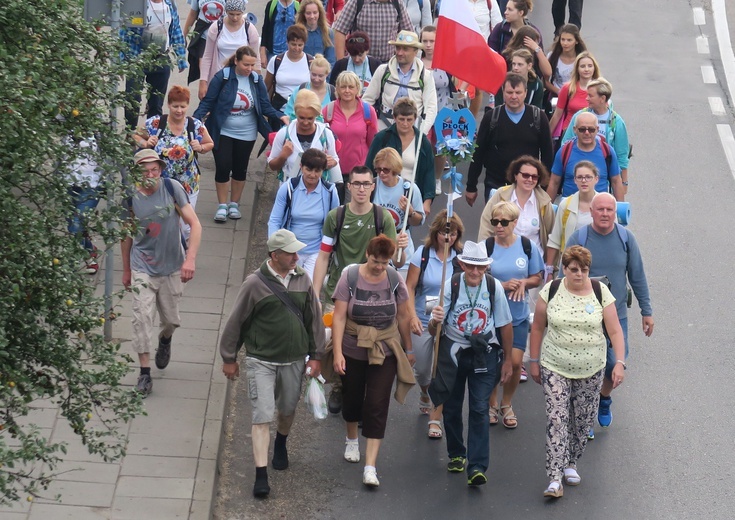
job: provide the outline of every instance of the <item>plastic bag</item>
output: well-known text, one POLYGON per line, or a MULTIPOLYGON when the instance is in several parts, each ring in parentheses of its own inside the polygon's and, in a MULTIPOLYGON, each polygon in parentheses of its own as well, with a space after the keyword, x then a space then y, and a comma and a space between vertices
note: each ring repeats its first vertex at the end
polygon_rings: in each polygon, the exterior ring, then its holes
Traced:
POLYGON ((306 387, 305 400, 307 407, 317 420, 322 420, 327 418, 327 404, 322 383, 319 379, 311 377, 309 380, 306 387))

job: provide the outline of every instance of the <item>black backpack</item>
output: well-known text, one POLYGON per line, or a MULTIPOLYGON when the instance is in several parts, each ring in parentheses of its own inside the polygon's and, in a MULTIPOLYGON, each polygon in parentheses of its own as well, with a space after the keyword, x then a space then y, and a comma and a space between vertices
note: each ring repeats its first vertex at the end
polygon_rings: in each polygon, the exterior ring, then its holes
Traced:
MULTIPOLYGON (((282 227, 288 229, 291 218, 291 208, 293 191, 297 188, 302 177, 301 173, 295 177, 293 177, 287 182, 286 203, 284 210, 284 215, 282 227)), ((327 181, 320 177, 320 181, 322 185, 330 194, 330 200, 337 194, 331 190, 334 184, 327 181)))
MULTIPOLYGON (((590 277, 590 279, 595 296, 600 305, 603 305, 602 300, 602 295, 601 284, 604 283, 611 290, 611 283, 607 277, 608 276, 601 276, 599 277, 590 277)), ((547 304, 548 305, 557 292, 563 279, 561 278, 557 278, 551 282, 547 304)), ((608 346, 611 347, 611 343, 609 342, 609 338, 603 319, 602 324, 604 336, 608 342, 608 346)))
MULTIPOLYGON (((417 291, 422 285, 424 273, 428 265, 430 257, 430 247, 424 246, 422 252, 421 260, 419 268, 419 276, 417 282, 416 287, 417 291)), ((455 256, 452 260, 452 275, 463 272, 459 263, 458 258, 455 254, 455 256)))
MULTIPOLYGON (((522 247, 524 252, 530 261, 532 254, 532 245, 531 240, 524 236, 520 236, 522 247)), ((487 254, 488 257, 491 257, 494 250, 495 238, 492 236, 487 238, 485 242, 487 254)))
MULTIPOLYGON (((332 246, 333 255, 331 255, 332 261, 337 266, 336 256, 336 252, 339 241, 341 230, 344 223, 346 211, 346 206, 341 204, 336 210, 336 225, 334 233, 334 242, 332 246)), ((376 204, 373 204, 374 225, 377 236, 383 233, 384 229, 383 220, 383 207, 376 204)))
MULTIPOLYGON (((497 126, 500 116, 502 110, 505 106, 505 104, 502 104, 491 109, 492 111, 490 123, 488 130, 488 136, 494 131, 497 126)), ((534 105, 526 105, 526 108, 530 107, 532 111, 533 119, 533 125, 536 132, 541 132, 541 109, 534 105)))

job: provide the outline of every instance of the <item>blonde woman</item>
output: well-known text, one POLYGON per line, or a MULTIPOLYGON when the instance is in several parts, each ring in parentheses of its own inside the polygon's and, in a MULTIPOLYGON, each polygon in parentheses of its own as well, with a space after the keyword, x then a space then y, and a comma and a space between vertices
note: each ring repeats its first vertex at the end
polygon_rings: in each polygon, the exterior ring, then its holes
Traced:
POLYGON ((323 5, 320 0, 304 0, 300 3, 300 7, 296 17, 296 23, 300 23, 307 28, 308 38, 303 51, 313 56, 320 54, 324 56, 333 68, 336 58, 334 44, 334 35, 329 25, 323 5))
POLYGON ((328 104, 336 99, 336 89, 326 81, 331 70, 331 66, 328 60, 322 54, 317 54, 312 61, 309 68, 310 72, 310 81, 302 83, 293 92, 283 110, 286 115, 291 119, 295 118, 294 107, 295 98, 299 91, 303 89, 312 90, 318 97, 323 108, 328 104))
POLYGON ((587 86, 594 79, 599 78, 601 74, 598 63, 590 52, 584 51, 577 56, 570 81, 559 90, 557 104, 553 115, 550 121, 550 126, 554 139, 559 138, 564 134, 574 114, 588 106, 587 99, 587 86))

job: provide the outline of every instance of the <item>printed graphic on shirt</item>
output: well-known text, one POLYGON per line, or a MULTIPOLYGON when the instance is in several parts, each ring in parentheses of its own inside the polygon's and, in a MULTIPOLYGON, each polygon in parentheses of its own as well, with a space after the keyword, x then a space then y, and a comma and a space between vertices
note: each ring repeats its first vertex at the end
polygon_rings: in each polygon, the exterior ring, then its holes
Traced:
POLYGON ((482 334, 487 325, 489 308, 479 301, 473 311, 471 306, 466 304, 457 307, 453 317, 455 327, 459 330, 463 331, 465 335, 478 334, 482 334))
POLYGON ((393 219, 397 229, 399 227, 403 219, 404 213, 398 206, 390 202, 384 202, 380 204, 383 208, 387 209, 393 219))
POLYGON ((357 322, 364 325, 378 327, 382 327, 388 319, 395 315, 396 311, 395 305, 391 298, 390 289, 378 290, 367 290, 356 287, 355 296, 355 301, 352 311, 353 319, 357 322))
POLYGON ((254 104, 254 100, 250 92, 239 89, 237 93, 237 97, 235 101, 231 110, 231 116, 242 116, 246 115, 246 112, 252 108, 254 104))
POLYGON ((220 18, 224 12, 224 3, 217 1, 210 1, 203 4, 203 6, 200 2, 200 17, 205 20, 209 22, 215 22, 220 19, 220 18))

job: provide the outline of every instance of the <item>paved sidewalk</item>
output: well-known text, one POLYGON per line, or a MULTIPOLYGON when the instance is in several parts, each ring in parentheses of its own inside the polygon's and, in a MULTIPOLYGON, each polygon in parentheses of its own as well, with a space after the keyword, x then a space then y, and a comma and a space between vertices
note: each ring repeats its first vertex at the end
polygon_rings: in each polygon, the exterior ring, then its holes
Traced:
MULTIPOLYGON (((216 479, 216 468, 229 383, 221 373, 221 362, 217 350, 219 336, 243 279, 258 177, 262 180, 264 161, 253 159, 241 206, 243 219, 222 224, 214 224, 213 217, 216 205, 212 156, 208 154, 200 158, 203 168, 201 190, 196 209, 203 227, 202 244, 198 255, 195 278, 187 284, 181 303, 181 327, 173 336, 172 361, 165 371, 152 367, 153 393, 143 402, 149 416, 140 416, 125 426, 129 442, 127 456, 119 463, 104 463, 99 457, 90 455, 51 403, 40 403, 28 421, 36 424, 54 441, 68 441, 68 453, 59 469, 64 473, 58 476, 44 495, 50 498, 20 502, 10 509, 0 509, 0 520, 124 519, 151 520, 185 519, 202 520, 210 518, 216 479), (57 493, 62 495, 60 504, 52 499, 57 493)), ((123 351, 131 353, 131 298, 128 294, 117 309, 118 316, 113 325, 113 336, 121 341, 123 351)), ((114 261, 116 290, 121 289, 121 263, 117 247, 114 261)), ((137 380, 137 365, 122 382, 132 388, 137 380)), ((98 275, 98 290, 101 295, 104 287, 104 274, 102 268, 98 275)))

